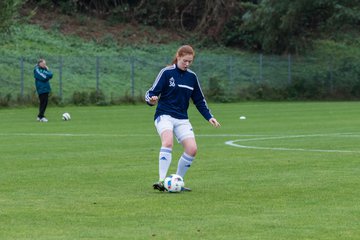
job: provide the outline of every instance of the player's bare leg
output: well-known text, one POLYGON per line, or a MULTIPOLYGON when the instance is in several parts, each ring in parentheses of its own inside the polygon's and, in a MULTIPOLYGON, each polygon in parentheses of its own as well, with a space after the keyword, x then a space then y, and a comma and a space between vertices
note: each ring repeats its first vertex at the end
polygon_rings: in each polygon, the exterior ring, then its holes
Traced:
POLYGON ((184 148, 184 152, 189 155, 195 157, 195 156, 197 152, 197 145, 195 139, 195 138, 190 137, 192 138, 187 138, 182 141, 182 144, 184 148))

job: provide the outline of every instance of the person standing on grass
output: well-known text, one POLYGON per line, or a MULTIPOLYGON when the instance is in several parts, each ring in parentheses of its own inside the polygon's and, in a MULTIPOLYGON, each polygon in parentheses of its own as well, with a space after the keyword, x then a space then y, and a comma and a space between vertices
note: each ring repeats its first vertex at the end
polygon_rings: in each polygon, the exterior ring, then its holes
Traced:
POLYGON ((37 117, 37 121, 44 122, 48 122, 48 119, 45 118, 45 112, 47 107, 49 94, 51 90, 50 84, 49 81, 53 76, 53 74, 49 69, 47 65, 45 59, 39 59, 37 64, 34 69, 34 72, 35 84, 39 99, 39 112, 37 117))
MULTIPOLYGON (((161 140, 161 146, 159 156, 159 181, 153 184, 153 188, 161 191, 165 191, 164 183, 172 158, 173 138, 174 134, 178 142, 182 144, 184 151, 179 160, 176 174, 184 177, 187 171, 191 165, 197 152, 197 146, 192 126, 189 120, 187 111, 189 106, 189 102, 191 98, 201 115, 214 127, 220 127, 219 122, 214 118, 209 109, 203 94, 196 74, 188 68, 195 58, 195 53, 192 47, 188 45, 184 45, 178 49, 171 65, 167 66, 160 71, 151 88, 146 92, 145 99, 148 105, 153 106, 157 104, 154 119, 156 128, 161 140)), ((191 191, 191 189, 183 187, 182 191, 191 191)))

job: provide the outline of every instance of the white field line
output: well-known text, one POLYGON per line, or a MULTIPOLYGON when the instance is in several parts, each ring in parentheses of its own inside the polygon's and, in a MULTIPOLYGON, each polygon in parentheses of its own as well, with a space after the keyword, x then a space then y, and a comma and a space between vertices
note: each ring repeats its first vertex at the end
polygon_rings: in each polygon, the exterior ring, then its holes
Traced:
MULTIPOLYGON (((158 136, 156 133, 152 134, 118 134, 86 133, 0 133, 0 136, 45 136, 66 137, 154 137, 158 136)), ((196 137, 257 137, 266 136, 264 135, 259 135, 239 134, 196 134, 196 137)))
POLYGON ((88 133, 90 134, 84 133, 0 133, 0 136, 47 136, 53 137, 51 136, 58 137, 152 137, 157 136, 154 134, 104 134, 98 133, 100 134, 92 133, 88 133))
MULTIPOLYGON (((333 149, 329 150, 325 149, 313 149, 291 148, 267 147, 255 146, 243 145, 236 143, 239 142, 262 141, 270 140, 285 139, 299 138, 320 137, 332 136, 333 137, 360 137, 360 133, 332 133, 328 134, 320 134, 298 135, 278 136, 243 134, 197 134, 196 137, 255 137, 253 138, 239 139, 227 141, 224 144, 234 147, 248 149, 268 150, 285 151, 293 151, 316 152, 353 153, 360 153, 360 151, 346 150, 339 150, 333 149)), ((152 134, 121 134, 81 133, 0 133, 0 136, 42 136, 65 137, 155 137, 158 135, 156 133, 152 134)))
POLYGON ((281 151, 292 151, 315 152, 338 153, 360 153, 360 151, 351 150, 323 149, 313 149, 293 148, 271 147, 251 146, 247 145, 237 144, 237 142, 261 141, 272 140, 285 139, 298 138, 321 137, 360 137, 360 135, 359 134, 351 133, 334 133, 332 134, 322 134, 300 135, 279 136, 271 137, 256 138, 246 139, 241 139, 226 141, 225 144, 234 147, 248 149, 268 150, 281 151))

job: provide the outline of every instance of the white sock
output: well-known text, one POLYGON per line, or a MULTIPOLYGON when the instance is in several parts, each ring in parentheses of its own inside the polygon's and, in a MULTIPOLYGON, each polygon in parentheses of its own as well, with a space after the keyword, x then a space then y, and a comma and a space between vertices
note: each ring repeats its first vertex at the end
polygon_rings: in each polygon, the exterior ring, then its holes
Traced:
POLYGON ((187 171, 191 165, 194 159, 194 156, 191 156, 187 154, 184 152, 180 158, 178 164, 177 173, 175 174, 182 176, 180 177, 184 177, 187 171))
POLYGON ((172 159, 172 150, 171 148, 161 147, 159 155, 159 180, 162 181, 165 179, 172 159))

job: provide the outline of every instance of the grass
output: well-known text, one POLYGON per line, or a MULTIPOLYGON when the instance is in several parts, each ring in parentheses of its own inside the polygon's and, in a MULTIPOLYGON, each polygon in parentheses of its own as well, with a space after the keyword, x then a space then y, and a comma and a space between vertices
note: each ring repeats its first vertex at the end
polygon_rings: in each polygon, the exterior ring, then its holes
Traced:
MULTIPOLYGON (((157 159, 160 142, 153 125, 153 108, 142 105, 104 107, 71 107, 61 108, 49 107, 46 114, 50 121, 45 124, 35 122, 36 108, 1 109, 0 204, 0 239, 337 239, 359 239, 360 234, 359 177, 359 162, 360 150, 358 144, 360 136, 358 125, 360 118, 357 102, 324 102, 320 103, 262 103, 210 104, 213 112, 222 124, 221 129, 214 129, 204 121, 195 108, 190 108, 190 118, 197 136, 199 152, 185 179, 186 185, 194 190, 190 193, 170 194, 157 192, 151 189, 151 185, 157 178, 157 159), (231 140, 239 140, 233 144, 251 147, 267 147, 272 149, 239 148, 224 144, 231 140), (61 120, 61 113, 69 111, 73 120, 65 122, 61 120), (240 115, 245 115, 247 120, 239 120, 240 115), (310 150, 334 150, 334 152, 318 151, 310 150), (288 148, 281 151, 272 148, 288 148)), ((173 153, 173 162, 169 174, 176 171, 177 160, 181 153, 181 146, 175 145, 173 153)))

